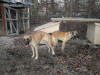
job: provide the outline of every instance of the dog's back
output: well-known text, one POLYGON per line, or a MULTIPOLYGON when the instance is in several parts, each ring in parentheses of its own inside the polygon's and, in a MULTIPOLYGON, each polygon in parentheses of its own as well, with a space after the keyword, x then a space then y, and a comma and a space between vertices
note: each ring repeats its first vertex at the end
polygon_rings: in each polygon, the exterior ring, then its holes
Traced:
POLYGON ((39 44, 42 43, 40 44, 45 44, 43 43, 48 42, 48 40, 52 39, 50 38, 51 36, 47 33, 42 31, 38 31, 36 32, 30 36, 34 39, 32 40, 39 44))
POLYGON ((57 31, 52 33, 52 39, 53 37, 59 39, 57 40, 62 40, 66 38, 70 38, 70 36, 71 36, 69 32, 65 32, 57 31))
POLYGON ((35 40, 38 44, 40 41, 41 41, 45 34, 45 32, 39 31, 36 32, 30 36, 35 40))

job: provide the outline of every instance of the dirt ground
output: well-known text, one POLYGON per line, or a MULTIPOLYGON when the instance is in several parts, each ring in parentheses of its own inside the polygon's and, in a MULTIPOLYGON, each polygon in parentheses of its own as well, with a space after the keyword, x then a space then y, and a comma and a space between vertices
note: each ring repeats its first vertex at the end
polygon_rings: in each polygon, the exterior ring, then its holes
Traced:
POLYGON ((25 47, 24 43, 22 39, 23 38, 11 37, 0 37, 0 75, 100 75, 100 48, 97 48, 93 46, 91 46, 75 43, 77 42, 70 41, 67 43, 63 53, 60 51, 61 47, 61 43, 59 43, 55 49, 56 55, 54 56, 50 55, 52 54, 48 52, 48 48, 47 47, 43 45, 39 47, 39 58, 40 59, 36 60, 33 58, 31 58, 32 54, 31 48, 30 47, 26 48, 25 47))

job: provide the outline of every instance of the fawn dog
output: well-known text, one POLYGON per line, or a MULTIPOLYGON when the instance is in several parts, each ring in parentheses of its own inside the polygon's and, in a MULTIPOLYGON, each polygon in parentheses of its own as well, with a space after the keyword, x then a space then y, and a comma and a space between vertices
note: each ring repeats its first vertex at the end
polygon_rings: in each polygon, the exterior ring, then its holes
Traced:
POLYGON ((52 43, 53 49, 54 51, 54 47, 57 45, 58 41, 58 40, 62 41, 62 45, 61 50, 63 52, 65 45, 66 42, 72 38, 72 37, 77 35, 79 33, 76 31, 72 31, 66 32, 56 31, 52 33, 52 43))
POLYGON ((52 45, 51 40, 51 36, 49 34, 42 31, 37 31, 33 34, 29 35, 24 35, 24 40, 26 47, 29 45, 31 46, 33 54, 32 57, 34 57, 35 55, 35 59, 38 59, 38 48, 39 44, 43 44, 48 45, 46 46, 50 49, 48 50, 51 51, 53 55, 55 55, 52 45))

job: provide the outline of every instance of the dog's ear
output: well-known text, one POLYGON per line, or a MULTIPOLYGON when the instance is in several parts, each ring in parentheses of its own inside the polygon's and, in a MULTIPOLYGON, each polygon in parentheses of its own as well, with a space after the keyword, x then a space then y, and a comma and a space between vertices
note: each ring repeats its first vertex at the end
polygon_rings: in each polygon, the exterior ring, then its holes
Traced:
POLYGON ((72 31, 72 35, 75 36, 79 33, 76 31, 72 31))
POLYGON ((32 40, 32 36, 30 36, 29 39, 30 42, 32 40))
POLYGON ((73 37, 74 33, 73 30, 72 32, 71 30, 70 33, 73 37))

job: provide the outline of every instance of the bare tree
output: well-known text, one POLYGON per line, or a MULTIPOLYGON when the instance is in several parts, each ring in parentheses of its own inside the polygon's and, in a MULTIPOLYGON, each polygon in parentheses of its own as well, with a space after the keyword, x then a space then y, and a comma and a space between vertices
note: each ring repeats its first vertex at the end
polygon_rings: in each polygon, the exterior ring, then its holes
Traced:
POLYGON ((34 2, 33 9, 33 14, 36 16, 38 16, 38 0, 32 0, 33 4, 34 2))
POLYGON ((55 10, 55 5, 54 7, 55 3, 54 0, 51 0, 51 10, 54 14, 55 10))
POLYGON ((67 17, 71 17, 72 16, 73 8, 72 9, 73 4, 73 0, 64 0, 65 10, 65 14, 63 14, 67 17))
POLYGON ((67 0, 64 0, 64 6, 65 10, 64 15, 65 17, 68 16, 68 11, 67 13, 68 9, 67 8, 68 4, 67 6, 67 0))
POLYGON ((97 0, 89 0, 88 11, 88 17, 93 17, 95 13, 95 9, 94 11, 95 5, 95 1, 97 0))

